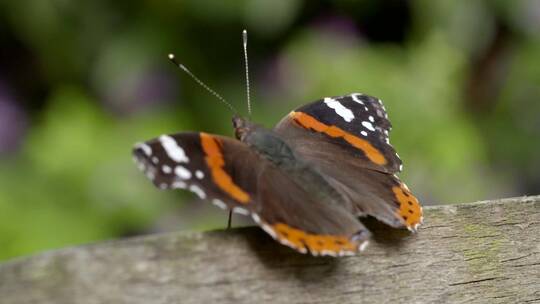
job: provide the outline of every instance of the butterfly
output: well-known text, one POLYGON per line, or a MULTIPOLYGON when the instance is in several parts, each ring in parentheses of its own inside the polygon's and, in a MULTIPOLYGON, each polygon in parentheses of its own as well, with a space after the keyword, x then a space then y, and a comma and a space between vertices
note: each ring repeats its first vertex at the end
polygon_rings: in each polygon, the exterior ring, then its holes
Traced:
POLYGON ((422 221, 422 208, 418 200, 396 174, 402 170, 402 162, 389 141, 391 124, 381 99, 364 94, 355 93, 347 95, 323 98, 293 110, 270 130, 238 115, 234 115, 232 121, 236 139, 202 132, 187 132, 161 136, 135 145, 133 152, 134 158, 139 167, 159 189, 185 189, 223 209, 248 216, 275 240, 302 253, 333 256, 353 255, 366 247, 372 233, 357 218, 371 216, 390 226, 415 231, 422 221))
POLYGON ((136 144, 133 153, 138 164, 152 182, 161 189, 187 189, 220 207, 244 215, 250 215, 259 226, 276 240, 301 252, 316 255, 351 255, 367 246, 370 233, 357 218, 369 215, 393 227, 416 230, 422 219, 422 208, 405 184, 395 174, 402 170, 402 162, 389 142, 388 136, 391 126, 382 102, 374 97, 356 93, 344 96, 325 98, 301 107, 291 112, 272 129, 267 129, 239 116, 232 117, 236 139, 202 132, 190 132, 161 136, 146 142, 136 144))

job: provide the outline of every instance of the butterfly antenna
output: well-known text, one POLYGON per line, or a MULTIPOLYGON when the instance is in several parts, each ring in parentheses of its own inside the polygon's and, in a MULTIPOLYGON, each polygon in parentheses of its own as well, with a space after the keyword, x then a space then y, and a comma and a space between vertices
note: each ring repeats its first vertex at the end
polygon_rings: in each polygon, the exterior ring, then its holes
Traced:
POLYGON ((247 38, 248 40, 247 34, 247 30, 244 29, 242 33, 243 43, 244 57, 245 65, 245 69, 246 89, 247 100, 248 110, 248 115, 250 119, 251 117, 251 109, 250 92, 249 71, 248 59, 247 48, 247 38))
POLYGON ((171 53, 171 54, 168 55, 169 60, 174 64, 181 69, 186 73, 195 81, 201 86, 217 98, 236 114, 238 111, 227 101, 219 94, 213 90, 209 87, 191 72, 186 66, 182 64, 177 61, 175 55, 171 53))

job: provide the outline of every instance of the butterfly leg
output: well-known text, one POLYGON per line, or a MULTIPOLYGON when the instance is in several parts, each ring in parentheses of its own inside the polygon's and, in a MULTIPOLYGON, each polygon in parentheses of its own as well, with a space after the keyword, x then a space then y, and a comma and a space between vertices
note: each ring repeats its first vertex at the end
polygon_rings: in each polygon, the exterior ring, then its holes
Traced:
POLYGON ((232 209, 229 210, 228 219, 227 226, 227 230, 230 229, 231 229, 232 219, 232 209))

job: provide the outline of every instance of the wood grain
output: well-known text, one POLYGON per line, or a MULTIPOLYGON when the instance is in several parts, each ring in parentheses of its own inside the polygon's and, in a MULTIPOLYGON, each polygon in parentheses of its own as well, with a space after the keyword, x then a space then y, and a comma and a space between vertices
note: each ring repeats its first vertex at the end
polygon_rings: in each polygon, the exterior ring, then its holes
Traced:
POLYGON ((173 233, 115 241, 59 250, 0 264, 0 303, 186 303, 451 303, 540 303, 540 196, 425 208, 425 222, 417 234, 391 229, 372 221, 366 223, 376 236, 365 251, 356 257, 336 258, 316 258, 299 254, 275 242, 259 229, 254 227, 201 233, 173 233))

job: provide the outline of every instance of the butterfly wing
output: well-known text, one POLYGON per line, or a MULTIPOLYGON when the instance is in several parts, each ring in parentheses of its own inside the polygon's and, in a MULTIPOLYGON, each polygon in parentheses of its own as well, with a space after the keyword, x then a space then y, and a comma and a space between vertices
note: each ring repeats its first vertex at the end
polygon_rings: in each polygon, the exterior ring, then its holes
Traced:
POLYGON ((396 152, 389 141, 389 133, 391 129, 391 125, 381 100, 367 95, 355 93, 349 95, 337 97, 328 97, 303 106, 292 112, 278 123, 274 129, 277 132, 286 137, 294 136, 304 144, 311 146, 311 143, 330 145, 355 158, 363 167, 387 173, 395 173, 401 170, 401 161, 396 152), (291 126, 300 127, 306 131, 290 134, 291 126))
POLYGON ((363 248, 370 234, 352 214, 340 206, 317 201, 285 173, 241 142, 233 139, 204 133, 182 133, 174 135, 164 135, 144 143, 137 144, 133 151, 136 162, 157 187, 164 189, 187 189, 197 194, 200 198, 208 200, 221 207, 247 215, 251 215, 255 222, 276 240, 303 253, 310 252, 315 255, 338 255, 351 254, 363 248))
POLYGON ((374 97, 357 93, 345 96, 325 98, 299 108, 280 121, 274 129, 293 149, 296 155, 309 163, 321 173, 329 183, 345 197, 347 204, 346 208, 355 215, 371 215, 394 227, 406 227, 414 231, 422 219, 422 210, 418 201, 394 173, 401 171, 402 164, 395 150, 389 143, 389 135, 391 125, 382 102, 374 97))

